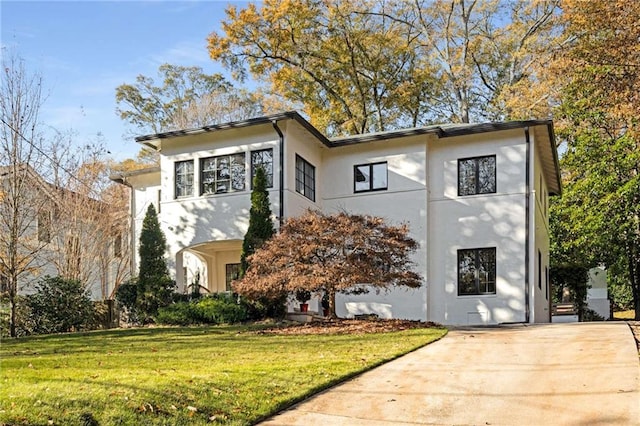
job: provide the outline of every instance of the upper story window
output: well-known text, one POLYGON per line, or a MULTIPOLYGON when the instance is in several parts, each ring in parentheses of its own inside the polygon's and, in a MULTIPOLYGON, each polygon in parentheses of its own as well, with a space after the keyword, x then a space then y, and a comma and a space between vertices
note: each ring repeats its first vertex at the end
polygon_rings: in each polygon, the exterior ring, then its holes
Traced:
POLYGON ((216 194, 237 191, 241 191, 245 189, 245 153, 235 154, 201 159, 200 170, 201 194, 216 194))
POLYGON ((458 160, 458 196, 494 193, 496 192, 496 155, 461 159, 458 160))
POLYGON ((298 155, 296 155, 296 191, 313 201, 315 201, 315 167, 298 155))
POLYGON ((51 242, 51 215, 48 210, 44 210, 39 212, 37 220, 37 233, 38 241, 43 243, 47 243, 51 242))
POLYGON ((113 244, 114 253, 114 257, 119 258, 123 257, 122 256, 122 249, 123 241, 122 236, 123 235, 119 234, 115 236, 113 244))
POLYGON ((175 163, 175 194, 176 198, 180 197, 191 196, 193 195, 194 178, 194 164, 193 160, 188 160, 186 161, 180 161, 175 163))
POLYGON ((263 149, 265 150, 251 151, 251 180, 252 184, 258 167, 262 167, 265 173, 268 188, 273 188, 273 149, 263 149))
POLYGON ((466 249, 458 250, 458 295, 477 295, 496 294, 496 248, 479 248, 477 249, 466 249))
POLYGON ((361 192, 383 190, 387 189, 387 162, 379 162, 381 163, 363 164, 354 166, 354 192, 361 192))

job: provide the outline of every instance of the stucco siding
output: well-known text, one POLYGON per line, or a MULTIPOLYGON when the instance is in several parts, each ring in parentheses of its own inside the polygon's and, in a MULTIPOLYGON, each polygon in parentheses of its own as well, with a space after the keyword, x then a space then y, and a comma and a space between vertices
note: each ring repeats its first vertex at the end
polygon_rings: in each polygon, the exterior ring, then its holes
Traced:
POLYGON ((428 214, 429 244, 428 308, 430 320, 447 324, 493 324, 509 322, 521 322, 525 320, 525 270, 524 266, 526 233, 525 228, 525 166, 526 146, 522 132, 506 131, 488 134, 474 135, 434 141, 428 146, 430 191, 428 214), (458 295, 458 249, 496 248, 496 293, 488 295, 458 295), (496 155, 496 193, 466 196, 458 196, 458 160, 463 158, 496 155))

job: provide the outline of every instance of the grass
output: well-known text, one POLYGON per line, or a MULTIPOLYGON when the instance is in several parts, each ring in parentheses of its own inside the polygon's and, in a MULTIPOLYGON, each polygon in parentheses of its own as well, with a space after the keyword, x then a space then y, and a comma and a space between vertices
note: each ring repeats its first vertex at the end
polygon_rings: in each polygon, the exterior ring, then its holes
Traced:
POLYGON ((3 341, 0 350, 0 424, 109 425, 113 424, 144 425, 252 424, 308 396, 343 380, 440 338, 446 333, 446 329, 414 329, 397 332, 356 335, 278 335, 251 333, 248 326, 165 328, 132 329, 34 337, 3 341))
POLYGON ((625 320, 633 320, 635 316, 635 313, 633 309, 630 310, 613 312, 613 315, 614 319, 625 320))

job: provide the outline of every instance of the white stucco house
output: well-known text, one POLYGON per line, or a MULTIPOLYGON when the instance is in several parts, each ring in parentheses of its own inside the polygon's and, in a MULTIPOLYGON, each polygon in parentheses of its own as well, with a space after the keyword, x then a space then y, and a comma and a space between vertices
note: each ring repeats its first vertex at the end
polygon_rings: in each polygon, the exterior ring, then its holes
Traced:
MULTIPOLYGON (((168 264, 182 292, 198 273, 202 284, 212 292, 228 291, 238 269, 242 241, 247 228, 250 204, 251 178, 258 164, 267 169, 275 223, 314 207, 328 213, 343 210, 385 217, 389 223, 409 223, 411 236, 421 244, 414 256, 417 271, 425 278, 422 288, 360 295, 341 295, 337 300, 338 316, 375 313, 382 317, 411 319, 457 325, 550 322, 548 197, 562 192, 552 122, 543 120, 477 124, 438 125, 332 139, 325 137, 297 112, 286 112, 243 121, 137 137, 136 141, 160 152, 160 167, 117 175, 113 179, 132 188, 133 253, 137 253, 140 226, 149 203, 155 203, 168 244, 168 264)), ((310 308, 318 311, 318 300, 313 299, 310 308)))

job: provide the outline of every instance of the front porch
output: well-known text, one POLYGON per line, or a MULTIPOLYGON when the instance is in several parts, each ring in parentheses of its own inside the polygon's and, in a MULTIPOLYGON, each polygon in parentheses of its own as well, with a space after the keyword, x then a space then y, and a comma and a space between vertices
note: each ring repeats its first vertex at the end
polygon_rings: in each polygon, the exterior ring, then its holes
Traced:
POLYGON ((225 241, 212 241, 191 246, 180 251, 175 255, 176 273, 176 281, 177 291, 183 293, 190 293, 194 285, 200 285, 200 293, 218 293, 231 291, 231 282, 239 277, 240 269, 240 260, 242 245, 242 240, 227 240, 225 241))

